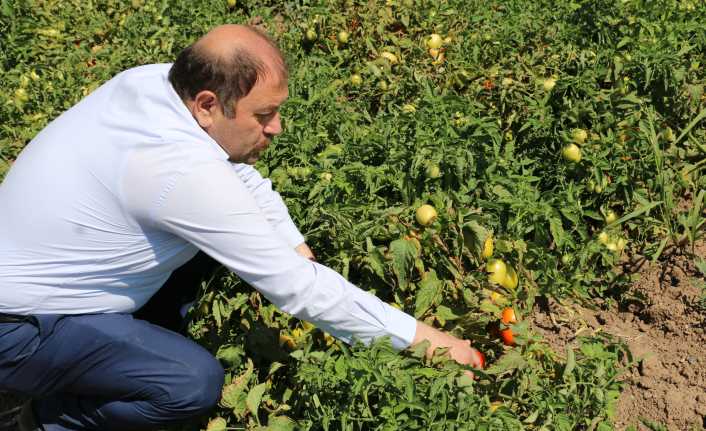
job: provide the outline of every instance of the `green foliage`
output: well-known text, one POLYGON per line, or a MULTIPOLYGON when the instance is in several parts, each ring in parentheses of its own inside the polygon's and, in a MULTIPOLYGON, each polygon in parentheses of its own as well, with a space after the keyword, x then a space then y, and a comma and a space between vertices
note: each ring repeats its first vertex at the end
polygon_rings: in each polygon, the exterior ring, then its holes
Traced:
POLYGON ((497 322, 500 307, 487 293, 500 294, 523 315, 529 313, 537 296, 589 299, 614 294, 630 277, 611 271, 624 253, 643 253, 656 258, 675 246, 685 250, 704 234, 706 143, 703 54, 706 50, 706 9, 693 0, 536 2, 521 0, 490 2, 459 0, 308 0, 299 2, 239 0, 230 8, 226 1, 108 0, 0 1, 0 143, 0 178, 23 148, 46 124, 121 70, 144 63, 169 62, 183 48, 216 24, 258 22, 278 40, 290 66, 290 100, 282 107, 285 129, 256 167, 272 181, 319 260, 362 287, 429 323, 471 340, 488 355, 489 368, 473 381, 458 366, 441 360, 428 364, 412 353, 396 354, 384 342, 366 348, 341 346, 329 336, 279 312, 231 274, 206 287, 192 317, 191 335, 218 356, 228 372, 219 415, 249 429, 609 429, 617 395, 616 366, 626 352, 606 339, 584 340, 579 348, 558 356, 533 335, 525 320, 512 326, 518 346, 504 348, 488 328, 497 322), (514 289, 488 284, 482 245, 492 234, 495 255, 517 270, 520 284, 514 289), (571 141, 574 128, 587 131, 579 163, 564 162, 560 149, 571 141), (413 212, 424 202, 435 206, 439 218, 427 228, 417 225, 413 212), (424 42, 434 32, 447 39, 437 55, 431 56, 424 42), (609 209, 619 214, 616 222, 606 224, 604 217, 609 209), (350 33, 346 44, 336 40, 341 29, 350 33), (382 52, 395 54, 396 64, 381 56, 382 52), (492 412, 492 401, 503 405, 492 412))

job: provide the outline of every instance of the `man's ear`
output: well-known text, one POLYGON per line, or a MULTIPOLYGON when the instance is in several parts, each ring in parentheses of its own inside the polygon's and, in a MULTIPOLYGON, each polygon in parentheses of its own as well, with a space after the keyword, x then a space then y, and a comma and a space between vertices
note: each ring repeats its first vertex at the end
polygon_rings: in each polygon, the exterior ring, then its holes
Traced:
POLYGON ((221 110, 216 94, 208 90, 203 90, 196 94, 196 96, 190 101, 189 106, 191 113, 198 123, 203 129, 207 129, 211 127, 214 121, 214 116, 221 110))

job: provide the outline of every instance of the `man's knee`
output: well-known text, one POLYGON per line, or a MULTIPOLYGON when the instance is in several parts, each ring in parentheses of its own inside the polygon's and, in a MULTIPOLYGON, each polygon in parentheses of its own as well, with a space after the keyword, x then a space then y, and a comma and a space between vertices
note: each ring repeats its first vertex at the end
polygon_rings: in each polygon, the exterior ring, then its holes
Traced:
POLYGON ((178 382, 172 386, 168 397, 159 403, 159 408, 163 409, 170 414, 184 415, 184 417, 196 416, 210 411, 219 401, 224 381, 224 371, 218 360, 211 356, 200 358, 199 363, 194 363, 178 377, 178 382))

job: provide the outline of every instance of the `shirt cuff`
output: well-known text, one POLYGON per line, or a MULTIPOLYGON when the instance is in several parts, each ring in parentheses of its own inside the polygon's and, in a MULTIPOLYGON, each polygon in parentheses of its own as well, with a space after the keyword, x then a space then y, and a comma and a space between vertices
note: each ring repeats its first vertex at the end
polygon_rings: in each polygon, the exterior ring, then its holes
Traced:
POLYGON ((384 305, 388 308, 389 319, 385 330, 389 333, 393 347, 398 350, 403 350, 409 347, 412 343, 416 334, 417 320, 410 315, 387 304, 384 305))
POLYGON ((275 226, 275 229, 279 236, 281 236, 290 247, 294 248, 305 242, 305 239, 293 222, 288 216, 287 218, 275 226))

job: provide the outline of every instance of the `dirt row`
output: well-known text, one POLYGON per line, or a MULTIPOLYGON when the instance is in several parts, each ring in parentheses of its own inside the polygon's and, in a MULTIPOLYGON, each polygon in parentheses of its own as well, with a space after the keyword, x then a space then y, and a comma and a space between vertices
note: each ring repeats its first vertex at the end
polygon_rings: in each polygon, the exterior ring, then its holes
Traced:
POLYGON ((706 305, 703 301, 705 279, 694 266, 694 259, 706 257, 706 242, 700 242, 696 247, 694 256, 683 254, 671 254, 656 262, 638 257, 624 263, 623 270, 635 275, 636 281, 623 298, 633 298, 611 306, 600 302, 584 306, 560 304, 554 301, 536 307, 531 318, 532 327, 545 338, 557 352, 564 352, 567 343, 576 344, 578 336, 603 331, 624 342, 638 362, 622 376, 623 386, 615 420, 616 429, 623 430, 632 425, 639 430, 649 430, 643 419, 661 424, 671 430, 706 430, 706 322, 706 305))

